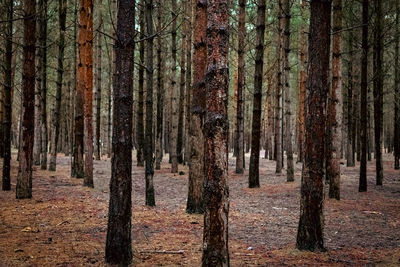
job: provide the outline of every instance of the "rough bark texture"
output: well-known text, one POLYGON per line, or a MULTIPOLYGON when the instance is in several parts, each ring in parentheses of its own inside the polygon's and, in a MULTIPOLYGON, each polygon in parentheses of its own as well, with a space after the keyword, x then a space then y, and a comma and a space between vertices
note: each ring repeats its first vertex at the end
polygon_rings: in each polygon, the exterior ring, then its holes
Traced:
POLYGON ((207 0, 197 0, 195 8, 194 32, 193 81, 193 93, 191 101, 191 115, 189 132, 190 144, 189 179, 189 184, 186 211, 189 213, 204 213, 203 198, 203 184, 205 172, 204 171, 204 136, 202 131, 203 127, 206 108, 206 89, 205 78, 207 59, 206 33, 207 27, 207 0))
POLYGON ((399 1, 396 1, 396 19, 395 50, 395 58, 394 56, 395 64, 395 82, 394 86, 395 92, 395 104, 394 127, 394 152, 395 160, 394 169, 400 169, 400 124, 399 106, 400 98, 400 66, 399 57, 400 35, 400 6, 399 1))
POLYGON ((307 68, 307 31, 305 13, 306 8, 305 1, 301 1, 301 12, 303 20, 301 25, 300 42, 300 68, 299 87, 298 110, 298 136, 297 140, 298 144, 298 151, 297 162, 303 162, 304 156, 304 150, 305 128, 305 120, 306 90, 307 68))
POLYGON ((376 185, 382 185, 383 179, 382 151, 382 143, 383 121, 383 53, 384 48, 383 43, 383 26, 382 1, 378 0, 374 0, 375 14, 374 44, 374 65, 373 63, 374 71, 373 93, 374 97, 374 115, 375 145, 376 167, 376 185))
POLYGON ((84 175, 84 185, 86 186, 93 187, 93 133, 92 116, 93 76, 93 0, 80 0, 80 17, 79 24, 78 47, 78 62, 77 85, 78 94, 83 94, 83 106, 85 142, 84 141, 85 146, 84 175))
POLYGON ((70 124, 71 140, 70 148, 71 156, 71 177, 76 177, 76 172, 75 168, 76 166, 75 155, 75 120, 76 112, 75 114, 76 104, 76 99, 77 99, 76 95, 77 87, 76 83, 77 71, 77 48, 75 44, 77 37, 77 0, 75 0, 73 4, 74 6, 74 10, 73 12, 74 16, 73 23, 74 21, 73 30, 73 39, 74 43, 73 48, 73 69, 72 74, 73 76, 70 102, 71 104, 70 109, 71 107, 71 126, 70 124))
MULTIPOLYGON (((162 55, 162 49, 164 42, 160 36, 157 40, 157 114, 156 133, 155 156, 155 160, 156 164, 155 169, 157 170, 161 170, 161 163, 163 154, 162 147, 163 110, 164 106, 164 67, 164 63, 162 55)), ((162 1, 158 0, 157 5, 158 5, 157 22, 157 32, 160 32, 162 29, 162 20, 163 10, 162 1)))
POLYGON ((256 52, 255 61, 254 84, 253 107, 252 128, 251 151, 249 171, 249 187, 251 188, 260 187, 259 178, 259 164, 260 148, 261 126, 261 112, 262 92, 263 70, 264 41, 265 25, 265 18, 266 4, 265 0, 258 0, 257 5, 257 13, 256 36, 256 52))
POLYGON ((239 7, 238 42, 238 50, 237 55, 238 59, 237 78, 237 96, 236 119, 237 119, 236 126, 237 149, 236 162, 236 168, 235 172, 239 174, 243 174, 245 166, 244 165, 244 112, 244 103, 245 71, 245 59, 246 29, 245 25, 246 17, 246 4, 247 0, 239 0, 239 7))
POLYGON ((144 147, 145 153, 145 169, 146 191, 146 205, 151 206, 155 206, 155 196, 153 182, 154 169, 153 150, 153 135, 152 131, 153 121, 153 57, 153 44, 154 40, 153 33, 154 35, 153 24, 153 0, 145 0, 146 5, 145 7, 146 27, 147 31, 146 52, 146 72, 147 76, 146 91, 146 117, 145 142, 144 147))
POLYGON ((23 2, 24 16, 24 34, 23 57, 22 90, 21 138, 20 140, 19 163, 16 190, 16 199, 31 198, 32 196, 32 171, 34 127, 34 104, 35 82, 35 65, 36 23, 35 8, 36 4, 36 0, 27 0, 23 2))
POLYGON ((228 171, 228 108, 228 90, 229 70, 228 63, 229 23, 228 0, 208 0, 207 13, 208 20, 207 29, 207 52, 206 95, 206 114, 204 126, 205 142, 205 168, 204 201, 205 207, 203 241, 203 245, 202 266, 229 266, 228 235, 229 190, 227 185, 228 171))
MULTIPOLYGON (((136 126, 137 134, 137 166, 144 166, 144 124, 144 63, 144 59, 145 53, 144 42, 142 41, 139 45, 139 63, 140 63, 138 72, 139 76, 138 93, 138 109, 137 128, 136 126)), ((144 39, 145 25, 144 2, 146 0, 141 0, 140 9, 140 14, 139 18, 140 22, 140 34, 139 38, 142 40, 144 39)))
POLYGON ((329 197, 339 200, 340 198, 340 136, 342 123, 341 121, 342 115, 340 112, 342 109, 342 80, 341 76, 342 68, 342 8, 342 0, 333 0, 333 20, 332 55, 332 81, 328 101, 327 124, 326 131, 327 129, 326 156, 326 180, 329 181, 329 197))
POLYGON ((41 50, 40 54, 41 54, 39 65, 40 63, 40 71, 38 74, 40 77, 41 88, 40 92, 41 96, 41 142, 40 157, 41 169, 43 170, 47 169, 47 162, 48 140, 47 117, 47 0, 39 0, 39 10, 40 14, 39 25, 39 32, 38 36, 39 40, 39 49, 41 50))
POLYGON ((11 99, 13 83, 12 78, 12 59, 13 55, 12 51, 13 45, 12 39, 13 35, 13 0, 8 0, 5 4, 5 9, 7 13, 7 23, 5 31, 5 36, 6 40, 5 51, 4 74, 4 114, 3 129, 4 133, 3 140, 4 147, 2 177, 2 190, 6 191, 11 190, 10 168, 11 152, 11 133, 12 111, 12 97, 11 99))
POLYGON ((112 264, 117 264, 123 266, 130 264, 132 260, 132 251, 131 228, 132 206, 131 196, 132 184, 132 121, 133 84, 134 34, 135 8, 135 1, 131 0, 120 0, 118 6, 117 24, 116 29, 118 38, 115 42, 116 66, 116 72, 113 80, 114 84, 113 126, 112 151, 112 171, 110 185, 110 196, 106 245, 106 262, 112 264))
POLYGON ((176 86, 176 72, 177 50, 176 40, 177 30, 176 14, 177 8, 177 0, 171 0, 172 6, 171 14, 173 19, 171 32, 172 36, 171 55, 172 55, 171 78, 170 76, 171 83, 170 87, 171 93, 171 99, 170 103, 171 107, 171 114, 170 120, 171 124, 170 133, 170 146, 169 150, 171 162, 171 173, 178 173, 178 160, 176 150, 177 152, 177 146, 178 124, 178 101, 177 97, 178 93, 176 86))
MULTIPOLYGON (((99 33, 96 34, 97 38, 96 63, 96 89, 95 94, 96 108, 95 131, 95 140, 94 144, 95 146, 95 156, 96 160, 100 160, 101 154, 101 132, 100 134, 101 126, 101 109, 102 79, 102 41, 103 35, 99 33)), ((101 31, 103 30, 102 1, 103 0, 99 0, 96 4, 97 11, 98 15, 98 24, 97 29, 101 31)))
POLYGON ((282 49, 283 45, 282 38, 282 31, 283 31, 282 27, 283 17, 282 10, 283 9, 279 8, 278 15, 278 31, 276 51, 277 73, 276 71, 277 77, 277 82, 275 92, 275 113, 274 140, 275 152, 274 154, 276 162, 276 173, 282 173, 282 155, 283 157, 281 134, 281 105, 282 83, 282 49))
POLYGON ((283 25, 284 23, 283 42, 284 47, 283 50, 284 51, 283 58, 283 88, 285 95, 284 99, 285 101, 285 119, 285 129, 284 141, 286 150, 287 162, 287 181, 290 182, 294 181, 294 175, 293 152, 292 141, 291 118, 292 117, 291 110, 290 80, 290 73, 291 69, 289 59, 291 49, 290 46, 290 34, 291 4, 291 0, 281 0, 283 10, 284 18, 283 25))
POLYGON ((365 114, 361 117, 361 158, 360 169, 359 188, 359 192, 363 192, 367 191, 367 160, 368 138, 368 117, 366 114, 368 114, 368 74, 368 24, 369 16, 368 12, 369 6, 368 0, 363 0, 362 5, 362 21, 363 25, 362 30, 362 47, 361 72, 361 114, 365 114))
POLYGON ((51 156, 49 166, 49 171, 56 171, 57 147, 59 137, 60 127, 61 98, 63 77, 64 68, 63 67, 64 54, 65 42, 66 20, 67 4, 67 0, 59 0, 59 32, 58 55, 57 80, 56 86, 56 100, 53 119, 53 127, 52 142, 51 156))
POLYGON ((306 128, 305 145, 305 156, 303 166, 301 188, 300 217, 296 245, 298 249, 304 250, 319 251, 324 250, 323 231, 324 222, 323 211, 323 202, 324 196, 323 185, 324 163, 324 150, 326 119, 326 102, 329 91, 329 67, 331 4, 331 0, 312 0, 310 3, 311 8, 309 38, 309 60, 307 86, 306 128))

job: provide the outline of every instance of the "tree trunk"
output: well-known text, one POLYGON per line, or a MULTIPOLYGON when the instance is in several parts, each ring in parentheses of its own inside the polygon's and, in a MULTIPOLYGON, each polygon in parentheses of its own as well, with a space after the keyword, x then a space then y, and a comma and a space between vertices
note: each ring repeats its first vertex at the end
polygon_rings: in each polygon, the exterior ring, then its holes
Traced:
POLYGON ((39 18, 39 32, 38 36, 39 40, 40 52, 41 55, 39 64, 41 65, 39 74, 40 78, 41 88, 40 92, 41 96, 41 156, 40 154, 41 169, 43 170, 47 169, 47 162, 48 140, 47 117, 47 0, 39 0, 39 10, 40 14, 39 18))
POLYGON ((132 249, 131 228, 132 206, 131 194, 132 188, 132 142, 133 88, 134 35, 135 15, 135 1, 129 0, 120 0, 118 6, 118 10, 116 30, 118 38, 115 42, 116 70, 113 80, 113 93, 114 97, 113 114, 113 138, 111 167, 110 196, 105 258, 107 263, 124 266, 132 263, 132 249))
POLYGON ((277 72, 277 83, 275 95, 275 130, 274 135, 275 151, 276 169, 276 173, 282 173, 282 155, 283 157, 281 134, 281 102, 282 86, 283 88, 282 81, 282 52, 283 47, 282 36, 282 25, 283 17, 282 10, 279 6, 278 17, 278 32, 276 52, 277 72))
POLYGON ((342 32, 342 0, 333 0, 333 18, 332 61, 332 82, 328 99, 327 125, 326 129, 327 133, 326 150, 326 180, 329 181, 329 197, 339 200, 340 198, 340 136, 342 123, 341 120, 342 116, 340 112, 342 109, 342 79, 341 75, 342 69, 342 32))
POLYGON ((375 14, 374 46, 374 81, 373 85, 374 103, 374 117, 375 143, 376 165, 376 185, 382 185, 383 179, 382 150, 382 142, 383 120, 383 65, 383 49, 384 51, 383 42, 383 26, 382 21, 383 17, 382 10, 382 1, 374 0, 375 14))
POLYGON ((206 41, 207 19, 207 1, 203 0, 197 0, 195 7, 195 16, 193 32, 194 32, 194 60, 193 64, 194 68, 193 73, 193 91, 191 105, 191 115, 189 132, 190 138, 189 184, 186 211, 189 213, 204 213, 203 198, 203 183, 205 174, 204 165, 204 137, 203 133, 204 117, 206 110, 206 89, 205 76, 207 64, 207 45, 206 41))
POLYGON ((154 41, 153 33, 154 35, 153 26, 153 0, 145 0, 146 5, 145 8, 146 25, 147 30, 146 53, 146 71, 147 77, 146 104, 146 113, 145 146, 144 145, 145 153, 144 152, 145 160, 145 169, 146 191, 146 205, 151 206, 155 206, 155 196, 153 182, 154 169, 153 162, 153 135, 152 131, 153 121, 153 57, 153 39, 154 41))
POLYGON ((22 103, 21 126, 21 132, 19 158, 19 163, 16 190, 16 199, 32 198, 32 154, 33 150, 34 128, 33 122, 34 120, 34 104, 35 82, 35 65, 36 23, 35 8, 36 4, 36 0, 26 0, 23 2, 24 16, 24 35, 23 58, 22 89, 22 103))
POLYGON ((185 18, 187 11, 187 7, 186 0, 182 0, 183 10, 182 22, 181 39, 181 49, 180 72, 180 80, 179 99, 178 122, 178 126, 177 145, 176 149, 177 151, 178 163, 183 164, 183 155, 182 151, 183 147, 184 122, 184 111, 185 89, 186 67, 186 47, 187 25, 187 21, 185 18))
POLYGON ((298 162, 303 162, 304 156, 304 150, 305 128, 305 115, 306 101, 305 103, 306 95, 306 91, 307 69, 307 35, 306 30, 307 32, 305 13, 306 6, 305 1, 301 1, 301 12, 303 20, 301 24, 300 43, 300 72, 299 83, 298 118, 298 162))
MULTIPOLYGON (((158 68, 157 75, 157 115, 156 132, 155 159, 156 163, 155 170, 161 170, 161 164, 163 155, 162 146, 163 111, 164 103, 164 78, 163 74, 164 70, 164 63, 162 55, 162 49, 164 42, 160 36, 157 40, 157 70, 158 68)), ((162 20, 163 10, 162 1, 158 0, 157 5, 158 5, 157 24, 157 32, 160 32, 162 29, 162 20)))
POLYGON ((396 1, 396 19, 395 50, 395 86, 394 84, 395 90, 395 105, 394 114, 395 112, 394 119, 394 151, 395 161, 394 166, 395 170, 400 169, 400 125, 399 105, 400 97, 400 66, 399 57, 400 35, 400 6, 398 1, 396 1))
POLYGON ((55 110, 54 111, 53 121, 53 125, 52 144, 51 155, 49 167, 50 171, 56 171, 57 147, 59 136, 60 127, 61 97, 62 89, 63 73, 64 71, 63 66, 64 54, 65 42, 66 20, 67 4, 66 0, 59 0, 59 33, 58 56, 57 81, 55 110))
MULTIPOLYGON (((144 137, 144 79, 144 54, 145 52, 144 41, 141 41, 139 45, 139 59, 140 63, 139 68, 139 82, 138 87, 139 85, 138 100, 138 108, 137 129, 137 142, 138 146, 137 151, 137 166, 144 166, 144 137)), ((140 24, 140 37, 139 35, 140 40, 143 40, 145 36, 144 34, 145 30, 144 0, 141 0, 140 9, 140 18, 139 16, 140 24)))
POLYGON ((92 105, 93 87, 93 15, 92 11, 93 9, 93 0, 80 0, 80 16, 79 25, 78 48, 78 67, 77 86, 78 94, 83 94, 83 107, 85 140, 84 145, 85 143, 84 178, 84 186, 93 187, 93 134, 92 115, 93 109, 92 105))
POLYGON ((362 5, 362 21, 363 25, 362 30, 362 50, 363 50, 361 62, 361 122, 361 158, 360 169, 359 188, 359 192, 363 192, 367 191, 367 158, 368 136, 368 117, 364 114, 369 114, 368 111, 368 71, 368 24, 369 16, 368 11, 369 5, 368 0, 363 0, 362 5))
POLYGON ((236 125, 237 143, 236 169, 235 172, 239 174, 243 174, 245 166, 244 165, 244 120, 243 113, 244 101, 245 73, 245 60, 246 28, 245 24, 246 18, 246 4, 247 0, 239 0, 239 13, 238 36, 238 50, 237 54, 238 60, 238 66, 237 71, 238 75, 237 84, 237 108, 236 113, 237 123, 236 125))
POLYGON ((171 103, 170 101, 171 109, 171 115, 170 122, 171 120, 170 137, 170 147, 169 151, 171 160, 171 173, 178 173, 178 160, 176 152, 177 150, 178 121, 178 105, 177 94, 178 94, 176 86, 176 68, 177 48, 176 46, 177 24, 176 20, 177 2, 176 0, 172 0, 172 9, 171 14, 173 19, 171 32, 172 36, 172 41, 171 52, 172 56, 171 77, 170 76, 171 84, 171 103))
POLYGON ((258 0, 257 7, 256 41, 255 71, 254 74, 254 91, 253 106, 252 129, 251 149, 251 153, 249 171, 249 188, 254 188, 260 186, 259 179, 259 160, 260 148, 261 126, 261 108, 262 92, 263 70, 264 41, 265 25, 265 20, 266 4, 265 0, 258 0))
MULTIPOLYGON (((73 163, 73 168, 72 176, 78 178, 84 178, 84 161, 83 157, 84 149, 84 127, 83 112, 84 106, 83 108, 84 102, 84 87, 77 82, 82 79, 82 73, 83 69, 79 66, 82 64, 79 59, 76 63, 78 67, 76 71, 76 87, 75 106, 75 110, 74 114, 75 118, 74 127, 74 140, 73 163)), ((78 47, 80 42, 78 40, 78 47)))
POLYGON ((324 159, 324 151, 326 120, 326 102, 329 91, 329 70, 331 1, 311 0, 310 5, 311 12, 310 17, 309 42, 309 61, 307 84, 307 95, 305 153, 302 175, 301 187, 300 217, 298 230, 296 247, 301 250, 320 251, 324 251, 323 230, 323 205, 324 193, 323 189, 324 159))
POLYGON ((349 32, 348 40, 347 44, 348 44, 347 50, 349 51, 348 65, 347 70, 348 74, 347 75, 348 78, 347 93, 347 147, 346 149, 347 167, 351 167, 355 166, 355 162, 353 146, 353 124, 354 120, 351 114, 353 113, 353 51, 352 53, 353 47, 353 34, 351 29, 349 32))
MULTIPOLYGON (((101 98, 102 88, 101 84, 102 80, 102 41, 103 35, 97 32, 97 40, 96 63, 96 89, 95 93, 96 107, 95 132, 96 133, 95 138, 95 156, 96 160, 100 160, 101 154, 101 133, 100 135, 101 127, 101 98)), ((99 0, 97 4, 96 4, 98 12, 98 24, 97 29, 102 31, 103 27, 102 6, 102 0, 99 0)))
POLYGON ((13 11, 14 13, 13 4, 13 0, 9 0, 5 3, 5 7, 7 12, 7 23, 5 31, 6 44, 5 47, 4 82, 4 118, 3 125, 4 137, 3 141, 4 147, 2 177, 2 190, 7 191, 11 190, 10 166, 11 154, 11 134, 12 112, 12 97, 11 99, 13 84, 12 77, 13 39, 13 11))
POLYGON ((285 139, 284 141, 286 150, 287 160, 287 181, 290 182, 294 181, 294 174, 293 153, 292 142, 291 119, 292 116, 291 111, 291 106, 290 83, 290 70, 291 70, 289 58, 290 54, 290 32, 291 4, 291 0, 281 0, 283 10, 284 18, 283 25, 284 23, 283 42, 284 47, 283 62, 283 86, 285 94, 285 139))
POLYGON ((206 88, 206 114, 204 126, 205 142, 205 172, 204 195, 205 212, 204 219, 203 247, 202 266, 229 266, 228 237, 229 189, 227 184, 228 174, 228 150, 227 152, 229 127, 228 120, 228 80, 229 72, 228 61, 229 23, 228 0, 209 0, 207 8, 207 17, 208 19, 206 40, 208 49, 207 61, 206 88))
POLYGON ((187 29, 186 60, 187 64, 186 69, 186 101, 186 105, 185 116, 186 114, 185 123, 185 146, 184 161, 186 164, 190 164, 190 141, 189 132, 191 113, 191 108, 192 84, 192 27, 193 11, 192 0, 187 0, 186 4, 188 5, 187 10, 186 18, 188 22, 187 23, 187 29))

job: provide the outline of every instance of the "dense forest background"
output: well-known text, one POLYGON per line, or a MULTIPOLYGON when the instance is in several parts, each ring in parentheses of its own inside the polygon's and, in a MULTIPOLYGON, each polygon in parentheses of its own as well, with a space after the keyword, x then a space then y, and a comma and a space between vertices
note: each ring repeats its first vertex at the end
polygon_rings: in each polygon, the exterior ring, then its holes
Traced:
MULTIPOLYGON (((0 91, 0 155, 3 159, 2 187, 4 191, 15 190, 16 199, 35 198, 35 185, 40 199, 51 192, 58 192, 67 203, 85 197, 85 208, 93 208, 90 199, 97 198, 104 202, 97 212, 99 220, 108 204, 108 223, 103 225, 100 245, 93 245, 98 252, 89 263, 95 264, 101 255, 107 263, 126 264, 132 261, 132 237, 134 248, 144 242, 135 240, 138 230, 132 225, 132 200, 140 214, 133 222, 141 224, 161 212, 165 218, 156 228, 169 223, 172 216, 178 216, 182 223, 181 231, 203 231, 202 264, 206 266, 229 265, 229 250, 240 254, 232 263, 241 264, 257 252, 260 256, 250 264, 267 264, 270 251, 257 237, 263 230, 239 232, 243 225, 261 221, 261 206, 245 211, 249 200, 261 205, 267 195, 277 197, 274 209, 291 210, 280 219, 299 224, 277 223, 283 228, 272 229, 272 236, 284 231, 282 240, 275 242, 272 250, 296 243, 297 249, 322 252, 336 246, 330 233, 328 245, 324 244, 324 213, 334 229, 341 229, 338 221, 332 222, 336 210, 343 208, 341 220, 353 216, 351 208, 357 202, 361 213, 384 215, 389 224, 381 227, 385 260, 369 253, 368 259, 354 252, 340 252, 326 259, 320 255, 325 264, 337 264, 344 253, 344 265, 363 261, 397 263, 399 240, 391 235, 399 228, 398 175, 400 152, 400 63, 399 59, 400 29, 400 5, 398 0, 321 1, 287 0, 244 0, 232 1, 174 0, 168 1, 154 0, 30 0, 24 1, 2 0, 0 4, 0 91), (79 180, 65 178, 83 178, 83 185, 95 191, 59 192, 54 177, 63 186, 80 184, 79 180), (234 248, 228 248, 228 221, 229 201, 233 211, 234 248), (369 210, 368 196, 385 207, 369 210), (328 202, 324 211, 324 200, 330 198, 341 202, 328 202), (284 201, 297 204, 285 208, 284 201), (204 222, 199 223, 199 214, 204 214, 204 222), (242 245, 248 252, 239 250, 242 245)), ((181 255, 190 258, 188 265, 199 259, 199 253, 187 256, 177 242, 178 249, 145 248, 143 254, 157 255, 141 257, 140 263, 178 264, 179 260, 162 257, 181 255)), ((293 263, 303 257, 310 264, 317 263, 314 257, 274 251, 274 265, 286 257, 293 263)), ((10 220, 12 206, 19 202, 4 194, 3 201, 8 201, 0 217, 3 222, 10 220)), ((151 240, 144 234, 146 246, 169 243, 160 237, 151 240)), ((39 227, 24 225, 22 231, 39 233, 39 227)), ((71 216, 56 225, 72 224, 71 216)), ((366 240, 360 240, 354 247, 366 247, 366 240)), ((372 248, 379 250, 379 241, 374 240, 372 248)), ((40 208, 29 202, 32 211, 40 208)), ((4 230, 4 238, 14 232, 4 230)), ((172 229, 170 239, 179 230, 172 229)), ((90 221, 89 228, 99 222, 90 221)))

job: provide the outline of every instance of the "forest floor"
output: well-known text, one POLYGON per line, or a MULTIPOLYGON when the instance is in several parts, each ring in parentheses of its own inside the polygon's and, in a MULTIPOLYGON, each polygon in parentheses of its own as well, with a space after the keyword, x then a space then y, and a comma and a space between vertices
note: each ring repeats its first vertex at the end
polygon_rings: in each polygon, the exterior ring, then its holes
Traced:
MULTIPOLYGON (((384 186, 375 186, 375 170, 373 161, 368 163, 368 193, 358 193, 358 166, 349 168, 342 165, 342 189, 340 201, 325 198, 325 244, 328 252, 316 253, 297 251, 295 247, 299 210, 301 164, 296 164, 295 183, 286 183, 285 168, 282 175, 275 174, 275 162, 264 159, 260 160, 261 187, 257 189, 247 189, 247 175, 234 175, 234 159, 230 158, 229 175, 230 197, 229 230, 230 266, 400 266, 400 172, 393 170, 393 160, 391 155, 384 155, 384 186)), ((106 266, 104 259, 109 194, 110 158, 94 162, 94 189, 83 187, 82 180, 70 178, 70 158, 62 155, 58 156, 56 172, 44 171, 35 166, 33 174, 33 198, 28 200, 15 200, 17 165, 14 152, 12 163, 12 192, 0 191, 0 266, 106 266)), ((133 167, 133 215, 132 228, 134 259, 134 266, 200 266, 203 216, 185 214, 188 171, 187 166, 179 166, 182 175, 170 174, 170 167, 165 156, 161 171, 155 171, 154 181, 157 207, 151 208, 144 206, 144 171, 142 167, 133 167)))

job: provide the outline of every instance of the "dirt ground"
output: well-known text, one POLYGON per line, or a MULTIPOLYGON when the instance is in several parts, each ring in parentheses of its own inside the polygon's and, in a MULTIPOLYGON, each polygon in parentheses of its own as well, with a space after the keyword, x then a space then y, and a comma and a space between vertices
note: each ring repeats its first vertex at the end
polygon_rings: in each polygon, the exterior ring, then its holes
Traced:
MULTIPOLYGON (((301 164, 296 165, 295 182, 286 184, 286 175, 275 175, 275 162, 264 159, 260 160, 261 189, 247 189, 247 175, 241 176, 234 174, 234 159, 230 159, 229 181, 230 191, 229 240, 231 266, 400 266, 400 172, 393 170, 393 159, 391 155, 384 155, 384 184, 381 188, 375 185, 375 171, 373 162, 369 162, 368 173, 368 193, 358 193, 358 166, 349 169, 342 164, 342 188, 340 201, 325 199, 325 243, 328 251, 324 253, 299 252, 295 247, 299 210, 299 196, 301 164)), ((12 164, 12 192, 0 191, 0 266, 105 266, 104 256, 107 222, 110 170, 110 160, 105 158, 94 163, 94 189, 82 187, 82 180, 70 178, 70 158, 63 155, 58 156, 56 172, 43 171, 36 167, 33 176, 33 198, 28 200, 15 200, 15 191, 17 165, 14 153, 12 164)), ((184 165, 179 168, 184 174, 171 174, 166 156, 161 170, 155 172, 156 208, 149 208, 144 205, 144 170, 138 167, 133 167, 133 214, 132 229, 134 256, 134 266, 200 266, 203 217, 199 215, 189 215, 185 213, 188 170, 184 165)))

